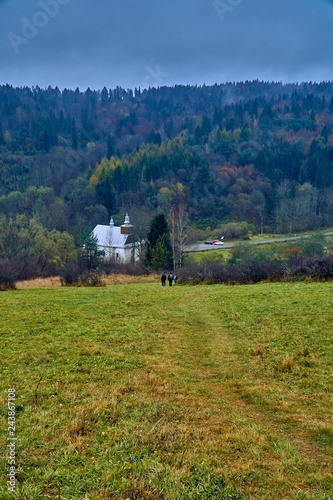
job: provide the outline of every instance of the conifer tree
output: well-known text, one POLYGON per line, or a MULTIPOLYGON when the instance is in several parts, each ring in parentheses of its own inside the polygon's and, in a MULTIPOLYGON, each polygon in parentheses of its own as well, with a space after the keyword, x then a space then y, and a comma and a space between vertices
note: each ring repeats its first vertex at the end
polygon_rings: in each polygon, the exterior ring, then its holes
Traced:
POLYGON ((75 120, 73 117, 72 122, 72 148, 76 150, 78 149, 78 145, 77 134, 75 120))
POLYGON ((107 158, 109 161, 114 154, 114 140, 109 134, 107 141, 107 158))
POLYGON ((81 251, 80 260, 81 267, 86 270, 97 269, 102 261, 102 259, 106 252, 99 250, 98 245, 98 238, 93 233, 89 233, 85 239, 84 244, 81 251))
POLYGON ((44 128, 41 144, 42 148, 45 152, 49 152, 50 148, 50 139, 49 134, 46 128, 44 128))
POLYGON ((331 113, 332 115, 333 111, 333 96, 332 96, 330 101, 329 108, 329 113, 331 113))
POLYGON ((108 101, 109 93, 108 95, 108 90, 104 87, 101 93, 101 101, 102 105, 105 105, 108 101))
POLYGON ((147 236, 146 266, 157 270, 162 269, 169 270, 173 268, 172 247, 171 249, 170 238, 168 223, 164 214, 160 213, 151 221, 150 230, 147 236))
POLYGON ((2 123, 0 120, 0 145, 1 145, 5 143, 3 129, 2 123))

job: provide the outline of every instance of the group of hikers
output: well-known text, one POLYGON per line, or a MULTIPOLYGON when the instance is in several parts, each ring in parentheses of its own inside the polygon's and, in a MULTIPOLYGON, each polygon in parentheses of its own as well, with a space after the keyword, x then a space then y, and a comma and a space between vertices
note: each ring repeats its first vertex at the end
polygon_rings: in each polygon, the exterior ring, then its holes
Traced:
POLYGON ((166 272, 163 272, 161 276, 161 278, 162 286, 166 286, 165 285, 167 278, 169 282, 169 286, 172 286, 173 281, 175 285, 176 285, 178 277, 177 274, 175 274, 171 272, 169 272, 167 276, 166 272))

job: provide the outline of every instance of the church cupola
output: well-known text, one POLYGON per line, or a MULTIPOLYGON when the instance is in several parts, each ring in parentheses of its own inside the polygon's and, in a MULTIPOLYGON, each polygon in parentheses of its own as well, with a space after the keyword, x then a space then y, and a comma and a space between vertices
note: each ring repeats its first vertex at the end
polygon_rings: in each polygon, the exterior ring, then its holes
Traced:
POLYGON ((129 216, 127 213, 125 219, 123 226, 122 224, 121 229, 121 234, 125 234, 127 235, 131 234, 131 232, 132 226, 130 222, 129 216))

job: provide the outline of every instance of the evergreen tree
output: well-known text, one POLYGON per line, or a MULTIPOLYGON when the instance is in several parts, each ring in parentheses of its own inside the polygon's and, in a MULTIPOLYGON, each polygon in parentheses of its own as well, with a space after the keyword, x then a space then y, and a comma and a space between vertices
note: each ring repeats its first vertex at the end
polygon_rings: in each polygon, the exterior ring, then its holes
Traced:
POLYGON ((107 158, 109 161, 114 154, 114 140, 109 134, 107 141, 107 158))
POLYGON ((73 117, 72 124, 72 148, 76 150, 78 149, 78 145, 77 134, 75 120, 73 117))
POLYGON ((109 98, 108 91, 105 86, 101 93, 101 104, 104 105, 108 102, 108 96, 109 98))
POLYGON ((171 265, 170 256, 170 252, 168 246, 168 242, 170 246, 169 238, 165 235, 159 237, 154 248, 152 249, 151 254, 151 267, 157 270, 166 268, 170 269, 174 266, 171 265))
POLYGON ((169 227, 165 215, 161 212, 151 221, 150 230, 147 236, 146 266, 157 270, 163 268, 166 269, 172 269, 173 265, 172 250, 170 242, 169 227))
POLYGON ((265 205, 265 210, 266 214, 269 219, 273 219, 274 213, 278 204, 278 193, 275 182, 274 184, 273 182, 272 187, 270 193, 266 196, 265 205))
POLYGON ((326 99, 324 95, 322 97, 321 105, 321 109, 324 110, 326 109, 326 99))
POLYGON ((172 139, 171 138, 173 134, 174 128, 174 122, 172 118, 169 119, 169 120, 164 123, 164 129, 166 134, 168 138, 168 139, 172 139))
POLYGON ((80 259, 80 264, 82 269, 85 270, 97 269, 101 263, 104 256, 106 252, 99 250, 98 245, 98 238, 93 233, 89 233, 85 239, 81 252, 80 259))
POLYGON ((324 125, 324 126, 321 131, 321 136, 323 139, 326 144, 328 142, 329 132, 327 125, 324 125))
POLYGON ((5 143, 3 129, 2 123, 0 120, 0 145, 1 145, 5 143))
POLYGON ((156 133, 153 139, 153 144, 155 144, 159 146, 161 145, 162 141, 161 137, 159 133, 156 133))
POLYGON ((258 99, 256 99, 252 102, 252 106, 251 110, 250 115, 252 118, 255 117, 257 118, 258 116, 258 99))
POLYGON ((50 148, 50 138, 48 132, 46 128, 44 128, 44 129, 41 142, 41 146, 42 148, 45 152, 49 152, 50 148))
POLYGON ((220 124, 219 117, 219 111, 217 107, 214 108, 213 121, 213 125, 218 125, 220 124))
POLYGON ((267 149, 263 148, 257 153, 257 155, 254 161, 254 165, 257 171, 271 179, 274 179, 274 165, 272 164, 272 160, 270 152, 267 149))
POLYGON ((212 127, 211 126, 211 122, 208 116, 204 115, 202 118, 202 126, 201 124, 202 134, 204 135, 208 135, 211 131, 212 127))

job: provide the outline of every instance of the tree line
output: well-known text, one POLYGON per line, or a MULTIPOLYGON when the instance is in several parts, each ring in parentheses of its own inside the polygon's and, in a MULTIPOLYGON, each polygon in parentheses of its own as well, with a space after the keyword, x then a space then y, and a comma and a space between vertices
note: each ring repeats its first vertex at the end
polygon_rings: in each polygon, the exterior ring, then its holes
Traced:
POLYGON ((118 224, 130 210, 138 238, 144 239, 149 231, 150 221, 161 212, 167 215, 172 235, 178 234, 171 241, 173 252, 181 261, 180 241, 184 241, 184 224, 191 229, 193 234, 219 227, 222 223, 243 222, 254 225, 260 232, 294 232, 332 225, 333 145, 332 123, 333 111, 333 82, 290 84, 254 81, 250 82, 234 82, 210 86, 181 86, 127 90, 120 88, 85 91, 53 88, 14 88, 9 85, 0 86, 0 210, 4 228, 25 217, 25 231, 30 231, 30 221, 35 221, 47 234, 54 231, 71 235, 77 249, 97 223, 107 223, 112 214, 118 224))

